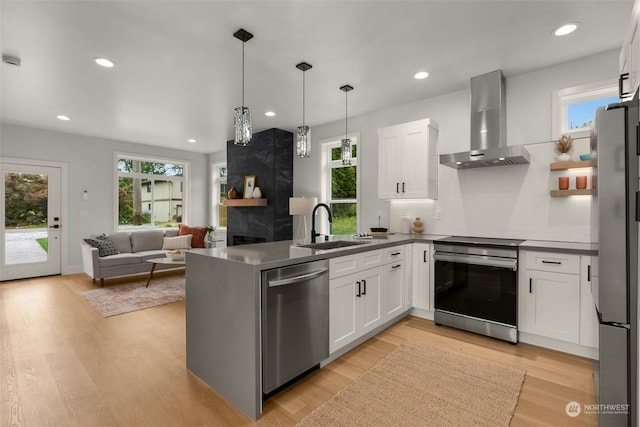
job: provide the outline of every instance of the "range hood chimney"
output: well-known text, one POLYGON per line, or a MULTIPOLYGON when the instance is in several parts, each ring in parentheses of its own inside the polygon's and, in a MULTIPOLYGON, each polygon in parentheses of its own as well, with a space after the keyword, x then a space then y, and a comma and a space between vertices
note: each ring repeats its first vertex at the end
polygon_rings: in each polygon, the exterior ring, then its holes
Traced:
POLYGON ((506 146, 506 105, 505 82, 501 69, 489 73, 471 78, 471 101, 470 122, 471 126, 470 151, 440 155, 440 164, 458 169, 464 169, 529 163, 530 156, 527 150, 522 146, 506 146))

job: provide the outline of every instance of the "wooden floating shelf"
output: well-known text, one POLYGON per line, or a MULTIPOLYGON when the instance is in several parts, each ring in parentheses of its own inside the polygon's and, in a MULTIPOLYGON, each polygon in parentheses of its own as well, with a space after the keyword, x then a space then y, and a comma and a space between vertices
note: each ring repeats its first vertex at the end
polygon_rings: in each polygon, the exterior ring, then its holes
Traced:
POLYGON ((549 194, 553 197, 563 197, 577 195, 590 195, 594 194, 592 189, 574 189, 572 190, 551 190, 549 194))
POLYGON ((564 170, 576 168, 584 168, 591 167, 595 166, 595 160, 588 160, 586 161, 578 161, 558 162, 550 164, 550 170, 564 170))
POLYGON ((267 206, 267 199, 262 198, 260 199, 225 199, 222 205, 229 207, 250 207, 267 206))

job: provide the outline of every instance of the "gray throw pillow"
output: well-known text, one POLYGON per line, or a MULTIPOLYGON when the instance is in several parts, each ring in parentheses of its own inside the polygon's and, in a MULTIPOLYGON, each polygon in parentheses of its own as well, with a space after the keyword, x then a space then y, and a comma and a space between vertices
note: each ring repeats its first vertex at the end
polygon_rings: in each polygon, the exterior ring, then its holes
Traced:
POLYGON ((109 236, 104 234, 92 238, 84 239, 85 242, 93 247, 95 247, 98 249, 99 257, 104 257, 106 256, 119 254, 119 251, 115 247, 109 236))

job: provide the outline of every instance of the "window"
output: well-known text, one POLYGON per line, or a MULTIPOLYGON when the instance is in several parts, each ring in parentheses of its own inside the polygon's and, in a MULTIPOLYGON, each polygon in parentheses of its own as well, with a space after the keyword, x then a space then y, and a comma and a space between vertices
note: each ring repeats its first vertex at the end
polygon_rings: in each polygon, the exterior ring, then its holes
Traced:
POLYGON ((568 88, 553 92, 553 119, 554 139, 558 139, 562 135, 568 134, 575 138, 584 137, 588 136, 589 129, 596 110, 599 107, 607 105, 612 103, 619 102, 618 93, 618 89, 615 81, 609 81, 598 83, 568 88))
POLYGON ((350 165, 343 165, 341 161, 341 154, 340 141, 334 141, 325 144, 327 169, 326 167, 326 181, 325 200, 327 200, 333 214, 333 221, 329 233, 334 235, 347 234, 352 234, 358 231, 358 183, 359 179, 358 170, 358 159, 357 154, 358 150, 357 139, 351 136, 352 142, 352 159, 350 165))
POLYGON ((224 202, 227 198, 227 170, 226 163, 222 163, 213 166, 214 173, 213 176, 213 184, 212 188, 214 189, 213 200, 214 206, 218 206, 215 210, 213 224, 219 227, 227 227, 227 208, 224 204, 224 202))
POLYGON ((142 158, 125 155, 117 155, 117 175, 118 229, 134 227, 169 227, 176 226, 182 222, 185 175, 186 164, 181 162, 142 158))

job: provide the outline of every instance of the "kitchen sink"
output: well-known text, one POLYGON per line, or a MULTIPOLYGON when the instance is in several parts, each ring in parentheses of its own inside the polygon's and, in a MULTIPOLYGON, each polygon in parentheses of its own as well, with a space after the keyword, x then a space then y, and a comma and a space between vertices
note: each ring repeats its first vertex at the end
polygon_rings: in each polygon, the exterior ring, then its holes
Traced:
POLYGON ((342 248, 352 246, 360 245, 366 242, 362 242, 339 240, 334 241, 330 241, 314 243, 299 245, 299 247, 315 249, 321 250, 342 248))

